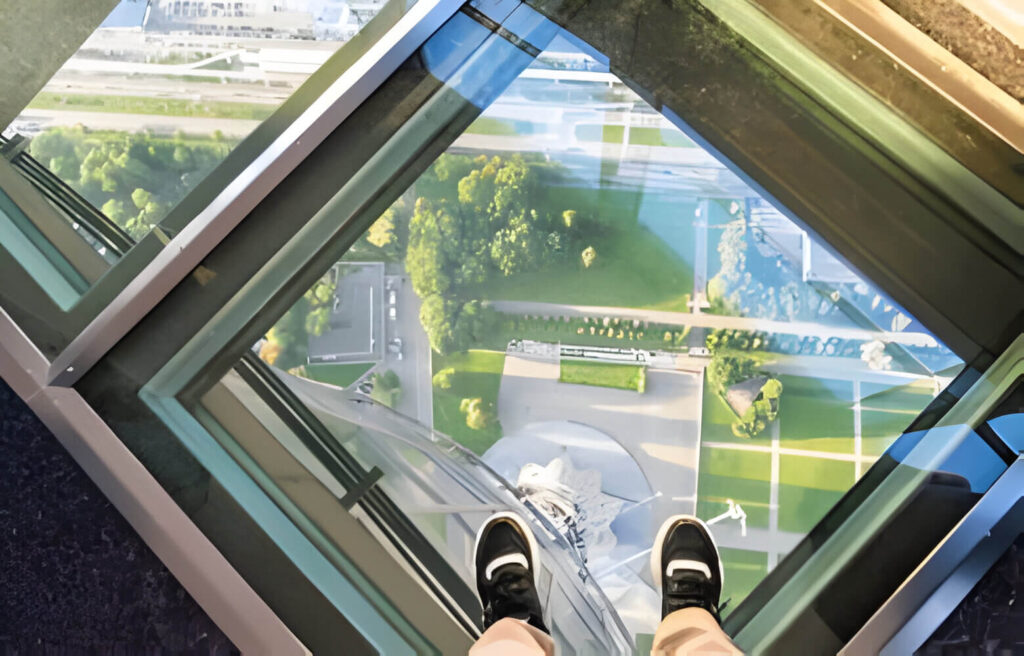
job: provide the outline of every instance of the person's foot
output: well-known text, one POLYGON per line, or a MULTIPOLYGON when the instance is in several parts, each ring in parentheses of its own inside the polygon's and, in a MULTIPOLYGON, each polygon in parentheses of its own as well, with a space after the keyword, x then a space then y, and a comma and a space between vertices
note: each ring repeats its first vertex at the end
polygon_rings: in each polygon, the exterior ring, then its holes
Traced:
POLYGON ((651 556, 651 569, 655 587, 661 589, 663 618, 674 611, 689 607, 699 607, 708 611, 720 622, 719 605, 724 576, 717 548, 708 528, 702 521, 695 517, 686 515, 677 515, 667 519, 660 528, 654 543, 651 556))
POLYGON ((539 563, 539 553, 533 533, 524 519, 511 512, 500 512, 491 516, 478 532, 475 547, 474 573, 478 591, 484 611, 484 630, 499 620, 509 617, 525 621, 538 629, 548 632, 543 620, 542 605, 534 582, 539 563))

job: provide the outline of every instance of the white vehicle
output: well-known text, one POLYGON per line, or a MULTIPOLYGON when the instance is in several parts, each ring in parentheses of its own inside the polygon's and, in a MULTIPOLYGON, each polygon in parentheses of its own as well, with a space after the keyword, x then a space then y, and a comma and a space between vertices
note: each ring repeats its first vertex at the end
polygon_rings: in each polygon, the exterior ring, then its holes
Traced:
POLYGON ((387 348, 389 352, 395 355, 398 360, 403 360, 402 346, 402 342, 401 338, 396 337, 390 341, 387 348))
POLYGON ((397 312, 396 308, 393 304, 390 308, 389 306, 388 316, 390 320, 396 320, 397 318, 397 312))
POLYGON ((691 347, 688 351, 689 356, 710 357, 712 352, 706 347, 691 347))
POLYGON ((397 298, 396 291, 394 290, 390 290, 389 293, 388 299, 389 305, 393 305, 392 306, 396 305, 397 298))

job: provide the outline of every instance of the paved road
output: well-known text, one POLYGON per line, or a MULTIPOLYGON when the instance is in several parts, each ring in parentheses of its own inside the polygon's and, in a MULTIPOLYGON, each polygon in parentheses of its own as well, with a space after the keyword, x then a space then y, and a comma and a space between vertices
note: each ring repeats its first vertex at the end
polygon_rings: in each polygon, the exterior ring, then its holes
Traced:
POLYGON ((394 370, 401 380, 403 395, 395 409, 429 427, 433 427, 432 385, 431 380, 431 357, 428 339, 419 321, 420 300, 414 292, 410 283, 395 276, 387 277, 397 282, 397 320, 386 319, 387 341, 399 336, 403 341, 403 358, 399 361, 394 354, 388 353, 382 367, 394 370))
POLYGON ((890 332, 861 329, 826 326, 810 322, 773 321, 754 318, 628 308, 600 306, 589 306, 521 301, 492 301, 488 304, 495 309, 506 313, 564 316, 614 317, 639 320, 671 325, 734 329, 823 338, 837 337, 844 339, 873 340, 878 339, 887 342, 919 346, 936 346, 938 342, 929 334, 913 332, 890 332))
MULTIPOLYGON (((920 374, 896 371, 885 371, 871 369, 866 362, 858 358, 841 358, 826 356, 794 355, 778 354, 776 358, 764 365, 765 369, 774 373, 802 376, 812 375, 816 377, 825 377, 840 380, 855 381, 895 385, 906 384, 924 378, 920 374)), ((951 381, 951 377, 934 376, 929 379, 936 381, 941 390, 951 381)))

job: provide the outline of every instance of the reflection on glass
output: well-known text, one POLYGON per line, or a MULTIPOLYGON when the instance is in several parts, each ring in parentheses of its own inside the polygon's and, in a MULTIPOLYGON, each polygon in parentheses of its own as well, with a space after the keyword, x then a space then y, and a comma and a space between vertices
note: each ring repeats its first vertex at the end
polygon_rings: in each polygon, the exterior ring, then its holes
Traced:
POLYGON ((219 2, 208 0, 123 0, 12 124, 10 131, 34 138, 26 151, 138 241, 154 225, 337 50, 388 4, 387 0, 306 0, 219 2))
MULTIPOLYGON (((515 498, 524 498, 520 491, 509 490, 501 479, 470 452, 461 449, 445 438, 407 419, 366 403, 364 398, 316 382, 286 377, 288 385, 349 453, 367 470, 375 466, 385 473, 379 485, 398 505, 435 549, 453 565, 469 590, 476 590, 472 574, 474 541, 477 530, 495 510, 516 510, 515 498)), ((535 514, 533 528, 542 552, 538 586, 552 622, 552 634, 559 646, 559 654, 625 653, 627 636, 610 605, 592 579, 579 576, 581 560, 575 544, 568 543, 544 513, 535 514)), ((333 481, 314 465, 310 469, 330 488, 333 481)))
MULTIPOLYGON (((525 40, 540 52, 510 85, 482 99, 470 73, 452 65, 438 76, 486 109, 433 165, 373 224, 344 257, 276 324, 257 348, 264 361, 308 381, 300 384, 353 389, 450 437, 520 490, 571 543, 633 634, 650 634, 660 616, 659 593, 651 587, 646 555, 658 524, 670 513, 695 513, 711 524, 725 561, 727 610, 735 607, 886 449, 959 369, 960 361, 899 306, 859 276, 707 150, 683 121, 657 113, 609 70, 606 59, 572 36, 520 8, 525 40)), ((491 72, 480 62, 466 67, 477 75, 491 72)), ((424 531, 436 520, 414 517, 424 531)), ((459 467, 475 461, 462 451, 459 467)))

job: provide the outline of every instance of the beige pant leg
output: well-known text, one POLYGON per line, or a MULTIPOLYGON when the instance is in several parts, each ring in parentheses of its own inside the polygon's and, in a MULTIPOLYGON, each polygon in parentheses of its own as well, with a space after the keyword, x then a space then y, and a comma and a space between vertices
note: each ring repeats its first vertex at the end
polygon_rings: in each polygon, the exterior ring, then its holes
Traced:
POLYGON ((481 637, 469 651, 469 656, 554 656, 554 642, 549 635, 523 621, 511 618, 505 618, 495 623, 483 633, 481 637))
POLYGON ((671 613, 662 621, 657 630, 652 645, 651 656, 742 656, 743 652, 736 647, 711 614, 702 608, 686 608, 671 613))

